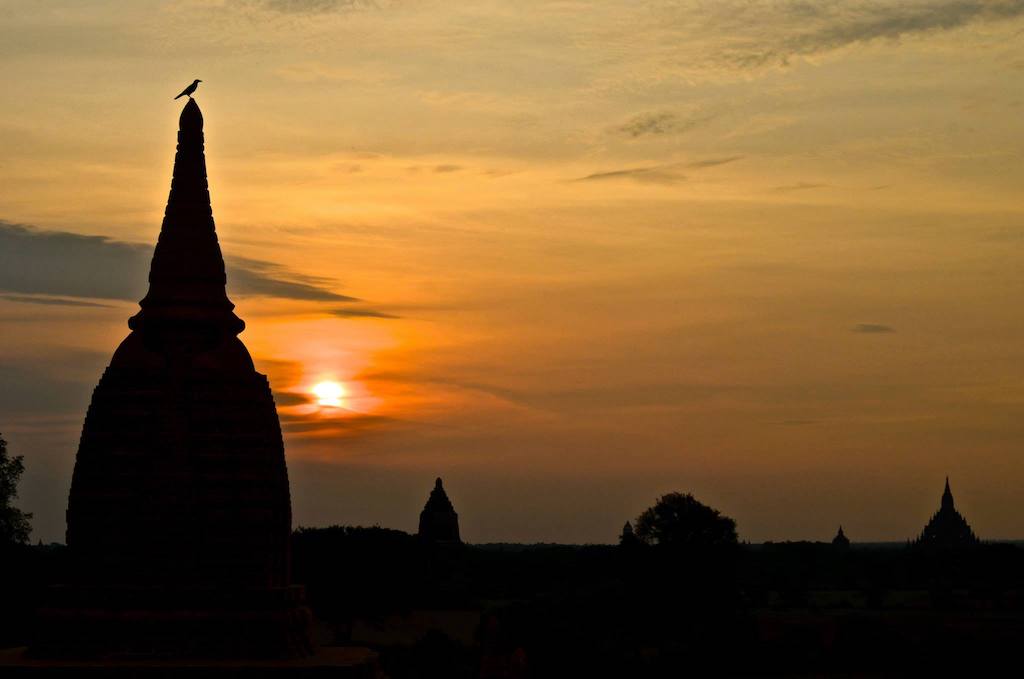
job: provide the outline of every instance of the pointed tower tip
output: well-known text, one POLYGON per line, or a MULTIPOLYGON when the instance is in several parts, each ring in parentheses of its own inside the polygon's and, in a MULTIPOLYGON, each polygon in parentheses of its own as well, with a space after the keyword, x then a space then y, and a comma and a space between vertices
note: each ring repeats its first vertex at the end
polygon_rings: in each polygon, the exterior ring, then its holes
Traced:
POLYGON ((948 475, 946 478, 945 485, 941 501, 941 507, 952 509, 954 508, 954 502, 949 482, 948 475))
POLYGON ((437 477, 435 481, 435 488, 440 489, 443 487, 442 481, 441 477, 437 477))
POLYGON ((204 151, 203 116, 195 100, 189 99, 181 113, 171 185, 160 233, 150 266, 149 291, 140 303, 141 311, 129 320, 129 327, 136 331, 147 327, 162 330, 201 326, 216 331, 209 337, 219 337, 219 331, 237 335, 245 328, 244 323, 233 312, 234 306, 227 297, 225 265, 217 238, 211 205, 204 151))
POLYGON ((182 131, 202 131, 203 127, 203 117, 200 108, 194 99, 189 98, 182 110, 179 120, 179 129, 182 131))

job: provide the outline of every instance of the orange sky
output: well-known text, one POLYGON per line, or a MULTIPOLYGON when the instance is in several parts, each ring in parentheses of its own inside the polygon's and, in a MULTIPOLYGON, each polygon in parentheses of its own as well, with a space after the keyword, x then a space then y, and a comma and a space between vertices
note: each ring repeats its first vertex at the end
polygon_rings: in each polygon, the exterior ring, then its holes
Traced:
POLYGON ((77 3, 6 2, 0 10, 0 55, 7 75, 0 114, 0 431, 27 461, 21 506, 36 513, 36 538, 60 540, 74 451, 89 395, 145 289, 146 248, 154 242, 166 201, 182 87, 198 76, 215 216, 246 344, 274 386, 284 423, 296 524, 375 524, 411 530, 436 475, 443 475, 469 541, 607 541, 662 492, 688 490, 737 519, 742 539, 825 539, 842 523, 853 540, 906 539, 926 522, 949 474, 960 507, 981 537, 1023 537, 1024 321, 1017 305, 1024 288, 1021 174, 1024 3, 1018 0, 881 2, 496 2, 272 0, 77 3), (324 379, 338 380, 348 392, 343 409, 316 407, 310 389, 324 379))

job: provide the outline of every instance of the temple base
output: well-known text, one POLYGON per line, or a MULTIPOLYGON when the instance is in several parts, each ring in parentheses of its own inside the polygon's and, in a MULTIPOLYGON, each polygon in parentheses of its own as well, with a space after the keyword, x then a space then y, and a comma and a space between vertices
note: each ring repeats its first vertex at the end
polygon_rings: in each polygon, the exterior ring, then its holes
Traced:
POLYGON ((122 679, 138 677, 147 679, 187 677, 236 677, 240 679, 251 679, 297 677, 330 677, 336 679, 379 679, 382 675, 379 669, 377 654, 367 648, 349 647, 322 647, 313 654, 304 658, 273 660, 206 660, 172 659, 68 660, 35 658, 29 655, 24 647, 0 650, 0 674, 6 679, 57 677, 79 678, 106 677, 122 679))
POLYGON ((298 586, 258 589, 205 588, 193 587, 59 586, 48 589, 37 612, 29 656, 40 659, 71 659, 121 662, 190 659, 296 659, 312 655, 311 631, 312 615, 305 605, 303 588, 298 586))

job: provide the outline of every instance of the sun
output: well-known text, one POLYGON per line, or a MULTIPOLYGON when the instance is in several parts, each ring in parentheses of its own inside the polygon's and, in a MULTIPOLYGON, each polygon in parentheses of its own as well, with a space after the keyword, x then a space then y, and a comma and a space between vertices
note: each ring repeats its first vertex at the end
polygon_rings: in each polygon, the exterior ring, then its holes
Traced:
POLYGON ((318 404, 322 407, 342 407, 342 400, 347 394, 346 390, 342 384, 334 381, 322 381, 312 387, 312 393, 316 396, 318 404))

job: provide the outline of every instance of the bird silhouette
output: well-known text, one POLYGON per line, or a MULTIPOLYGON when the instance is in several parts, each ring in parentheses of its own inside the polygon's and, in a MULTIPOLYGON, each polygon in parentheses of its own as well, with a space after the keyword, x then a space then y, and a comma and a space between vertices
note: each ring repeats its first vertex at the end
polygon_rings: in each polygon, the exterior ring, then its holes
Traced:
POLYGON ((203 81, 197 78, 178 95, 173 99, 177 99, 183 96, 188 95, 191 99, 191 94, 195 92, 199 83, 203 81))

